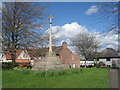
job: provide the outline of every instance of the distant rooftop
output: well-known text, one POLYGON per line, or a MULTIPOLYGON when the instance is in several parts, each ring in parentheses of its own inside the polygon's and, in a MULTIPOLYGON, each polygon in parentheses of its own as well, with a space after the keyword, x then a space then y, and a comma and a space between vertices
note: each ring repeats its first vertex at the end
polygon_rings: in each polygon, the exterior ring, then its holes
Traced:
POLYGON ((112 58, 120 57, 118 54, 119 53, 112 48, 107 48, 105 49, 101 52, 99 57, 112 58))

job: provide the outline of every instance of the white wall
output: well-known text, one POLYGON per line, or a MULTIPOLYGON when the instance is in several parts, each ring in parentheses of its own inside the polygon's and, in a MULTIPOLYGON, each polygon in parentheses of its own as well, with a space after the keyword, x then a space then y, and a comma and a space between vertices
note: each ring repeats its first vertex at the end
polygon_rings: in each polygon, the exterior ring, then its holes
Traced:
MULTIPOLYGON (((94 61, 86 61, 86 65, 89 66, 90 65, 94 65, 94 61)), ((80 61, 80 65, 84 65, 83 66, 85 65, 85 61, 80 61)))
MULTIPOLYGON (((112 66, 112 62, 115 61, 118 67, 120 67, 120 58, 111 58, 110 61, 107 61, 104 57, 103 59, 99 59, 99 61, 97 61, 97 63, 102 62, 106 63, 105 64, 105 65, 109 65, 112 66)), ((90 65, 94 65, 95 61, 86 61, 86 65, 89 66, 90 65)), ((85 65, 85 61, 80 61, 80 65, 84 65, 83 66, 85 65)))
POLYGON ((18 55, 17 59, 29 59, 30 60, 31 59, 28 53, 28 52, 23 50, 19 56, 18 55))
POLYGON ((6 58, 5 55, 2 53, 0 55, 0 62, 3 62, 3 59, 5 62, 6 58))
POLYGON ((107 59, 98 59, 100 60, 96 63, 103 62, 106 64, 104 65, 108 65, 112 66, 112 60, 110 58, 110 61, 107 61, 107 59))
MULTIPOLYGON (((30 57, 28 53, 28 52, 23 50, 17 58, 18 59, 29 59, 30 60, 31 63, 32 64, 33 64, 33 60, 32 62, 30 57)), ((2 62, 12 62, 12 60, 6 60, 6 58, 4 54, 3 59, 0 54, 0 61, 2 59, 2 62)))
POLYGON ((120 58, 112 58, 112 61, 116 63, 117 67, 120 67, 120 58))
POLYGON ((111 60, 120 60, 120 58, 111 58, 111 60))
POLYGON ((99 62, 104 62, 105 63, 105 65, 109 65, 112 66, 112 63, 114 61, 116 62, 117 66, 119 66, 120 67, 120 63, 119 62, 120 62, 120 58, 111 58, 110 61, 107 61, 106 59, 99 59, 98 64, 99 62), (119 62, 118 62, 119 61, 119 62))
POLYGON ((8 60, 4 59, 4 60, 1 61, 3 62, 12 62, 12 60, 8 60))
POLYGON ((5 55, 2 53, 0 55, 0 60, 2 60, 6 59, 5 55))

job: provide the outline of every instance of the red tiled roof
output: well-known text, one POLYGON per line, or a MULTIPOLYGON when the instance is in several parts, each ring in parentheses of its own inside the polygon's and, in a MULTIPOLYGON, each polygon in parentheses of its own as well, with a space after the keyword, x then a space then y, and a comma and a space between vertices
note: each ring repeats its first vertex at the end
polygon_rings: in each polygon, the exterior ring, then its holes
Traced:
POLYGON ((30 62, 29 59, 16 59, 16 62, 19 63, 29 63, 30 62))
MULTIPOLYGON (((33 49, 27 49, 27 51, 30 57, 32 58, 40 56, 45 56, 45 55, 49 50, 49 48, 47 47, 43 47, 45 48, 33 49)), ((54 52, 56 52, 56 54, 59 54, 62 49, 62 46, 54 46, 52 47, 54 52)), ((12 59, 10 53, 10 51, 9 53, 6 49, 5 51, 5 55, 7 60, 10 59, 12 59)), ((20 49, 16 51, 16 58, 20 55, 23 50, 24 49, 20 49)))
MULTIPOLYGON (((12 59, 10 53, 10 51, 9 53, 6 49, 5 54, 7 60, 12 59)), ((16 53, 16 58, 20 55, 23 50, 17 50, 16 53)))
MULTIPOLYGON (((44 48, 34 49, 29 49, 27 50, 29 55, 30 55, 31 59, 32 58, 39 56, 45 56, 46 54, 49 50, 49 48, 47 47, 42 47, 44 48)), ((56 52, 56 54, 59 54, 62 49, 62 46, 54 46, 52 47, 54 52, 56 52)))
POLYGON ((16 53, 16 58, 20 55, 23 50, 17 50, 16 53))
POLYGON ((38 49, 27 49, 27 51, 30 57, 33 58, 35 57, 36 53, 40 53, 38 51, 38 49))
POLYGON ((5 55, 7 60, 10 60, 11 58, 11 56, 9 52, 6 52, 5 55))

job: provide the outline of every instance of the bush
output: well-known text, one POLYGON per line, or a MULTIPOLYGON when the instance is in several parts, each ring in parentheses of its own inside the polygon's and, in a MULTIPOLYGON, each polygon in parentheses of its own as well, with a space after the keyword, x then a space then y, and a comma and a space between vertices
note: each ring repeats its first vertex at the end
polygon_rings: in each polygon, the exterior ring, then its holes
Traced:
POLYGON ((14 67, 13 70, 18 71, 22 71, 23 68, 21 67, 14 67))
POLYGON ((100 62, 96 64, 96 66, 97 68, 102 67, 106 66, 105 65, 105 63, 104 62, 100 62))
POLYGON ((113 69, 117 69, 117 66, 114 60, 112 63, 112 67, 113 69))
MULTIPOLYGON (((2 69, 13 69, 12 66, 12 62, 2 62, 2 69)), ((14 66, 17 67, 18 66, 18 62, 17 64, 16 62, 14 66)))
POLYGON ((23 74, 27 74, 31 73, 31 69, 26 67, 22 68, 23 67, 15 67, 12 69, 16 72, 19 72, 23 74))
POLYGON ((12 69, 12 63, 10 62, 2 62, 2 69, 12 69))

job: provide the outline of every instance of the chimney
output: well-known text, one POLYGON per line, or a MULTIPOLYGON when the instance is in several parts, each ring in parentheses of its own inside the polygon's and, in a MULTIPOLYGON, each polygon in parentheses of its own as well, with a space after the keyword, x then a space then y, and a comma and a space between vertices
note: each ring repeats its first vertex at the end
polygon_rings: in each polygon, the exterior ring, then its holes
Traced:
POLYGON ((67 42, 65 41, 63 42, 62 43, 63 48, 67 48, 67 42))

